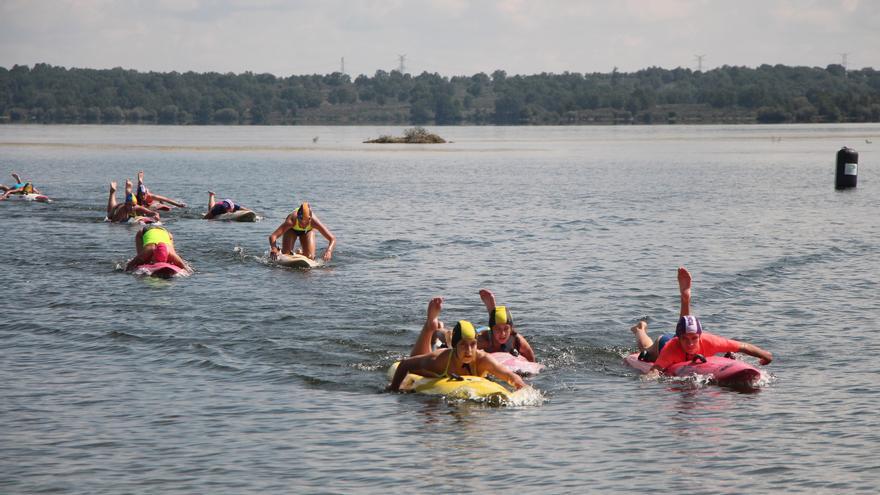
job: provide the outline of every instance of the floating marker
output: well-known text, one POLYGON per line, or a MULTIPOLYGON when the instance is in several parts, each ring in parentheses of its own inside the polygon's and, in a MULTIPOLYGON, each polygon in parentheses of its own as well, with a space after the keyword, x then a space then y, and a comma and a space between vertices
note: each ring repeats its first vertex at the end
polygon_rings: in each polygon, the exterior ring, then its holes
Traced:
POLYGON ((858 164, 858 153, 854 150, 847 147, 843 147, 837 153, 835 183, 835 189, 853 188, 857 186, 858 164))

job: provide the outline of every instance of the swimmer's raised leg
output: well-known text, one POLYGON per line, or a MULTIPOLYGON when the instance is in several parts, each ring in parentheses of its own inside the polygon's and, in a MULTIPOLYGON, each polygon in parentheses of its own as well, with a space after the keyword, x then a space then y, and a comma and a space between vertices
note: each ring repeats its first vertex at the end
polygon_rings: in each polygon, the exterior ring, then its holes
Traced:
POLYGON ((648 327, 647 322, 643 319, 630 329, 636 337, 636 341, 640 352, 650 348, 654 343, 647 333, 648 327))
POLYGON ((110 186, 108 202, 107 209, 107 215, 108 219, 113 220, 113 211, 116 206, 116 198, 117 182, 111 180, 110 186))
POLYGON ((479 292, 480 297, 485 306, 488 311, 493 311, 496 306, 496 300, 494 294, 490 290, 486 289, 481 289, 479 292))
POLYGON ((215 204, 215 193, 212 191, 208 191, 208 211, 212 210, 215 204))
POLYGON ((12 177, 16 180, 16 183, 23 183, 23 182, 19 174, 15 172, 13 172, 11 173, 12 177))
POLYGON ((678 267, 678 281, 680 292, 681 305, 680 316, 690 315, 690 305, 691 293, 692 279, 691 275, 685 267, 678 267))
POLYGON ((430 301, 428 306, 426 320, 413 348, 410 355, 411 356, 426 354, 431 352, 431 345, 436 331, 440 328, 439 317, 442 307, 443 297, 433 297, 430 301))

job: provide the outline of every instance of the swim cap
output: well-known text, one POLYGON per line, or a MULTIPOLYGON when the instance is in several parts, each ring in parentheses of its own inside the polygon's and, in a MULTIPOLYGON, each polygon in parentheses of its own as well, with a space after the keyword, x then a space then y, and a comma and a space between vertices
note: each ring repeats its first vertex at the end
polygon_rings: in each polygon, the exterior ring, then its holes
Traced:
POLYGON ((451 343, 453 348, 462 340, 476 340, 476 331, 473 325, 469 322, 464 320, 459 320, 455 326, 452 333, 451 343))
POLYGON ((155 245, 152 256, 154 263, 166 263, 168 260, 168 246, 164 243, 159 243, 155 245))
POLYGON ((693 334, 700 335, 702 332, 702 327, 700 322, 696 316, 686 315, 680 318, 676 327, 676 336, 680 337, 686 334, 693 334))
POLYGON ((303 218, 307 213, 310 218, 311 216, 311 210, 310 206, 308 202, 305 202, 301 204, 297 210, 297 216, 299 219, 303 219, 303 218))
POLYGON ((512 326, 514 325, 512 317, 506 307, 507 306, 497 306, 490 312, 489 319, 489 326, 490 328, 498 324, 508 324, 512 326))
POLYGON ((221 202, 225 204, 225 208, 228 210, 233 210, 235 205, 234 206, 234 202, 230 199, 225 199, 221 202))

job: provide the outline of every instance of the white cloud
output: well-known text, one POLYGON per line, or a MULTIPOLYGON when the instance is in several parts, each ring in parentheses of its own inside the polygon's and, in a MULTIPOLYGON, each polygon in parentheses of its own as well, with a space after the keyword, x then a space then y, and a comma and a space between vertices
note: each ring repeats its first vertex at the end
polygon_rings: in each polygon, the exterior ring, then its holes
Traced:
POLYGON ((705 53, 712 66, 775 63, 822 66, 839 61, 839 53, 851 52, 850 67, 880 66, 880 36, 876 27, 880 21, 880 3, 851 0, 742 0, 626 0, 617 3, 594 0, 309 0, 145 0, 122 2, 106 0, 0 0, 0 66, 41 62, 80 67, 128 67, 141 70, 214 71, 224 72, 325 73, 337 70, 344 55, 348 72, 354 75, 396 68, 398 54, 407 54, 407 64, 412 72, 430 71, 450 75, 503 69, 510 73, 609 71, 612 66, 630 72, 649 66, 693 66, 693 55, 705 53))

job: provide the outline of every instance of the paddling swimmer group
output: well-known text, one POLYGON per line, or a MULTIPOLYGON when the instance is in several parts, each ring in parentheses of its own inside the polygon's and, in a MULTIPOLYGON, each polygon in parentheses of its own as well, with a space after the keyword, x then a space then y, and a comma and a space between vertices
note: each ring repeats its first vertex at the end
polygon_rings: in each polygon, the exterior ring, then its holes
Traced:
MULTIPOLYGON (((519 389, 525 386, 522 378, 499 362, 490 353, 507 353, 530 362, 536 362, 535 351, 524 335, 517 331, 509 306, 497 304, 494 293, 487 289, 480 289, 479 295, 487 314, 485 330, 466 320, 460 320, 448 330, 439 319, 443 298, 435 297, 429 303, 425 322, 408 357, 400 362, 388 388, 397 392, 408 373, 439 378, 465 375, 482 377, 491 375, 519 389)), ((642 320, 631 328, 640 352, 639 360, 653 364, 645 377, 655 378, 666 373, 672 365, 704 356, 733 352, 743 353, 758 358, 762 366, 773 362, 773 354, 753 344, 729 339, 704 331, 701 321, 692 314, 690 306, 692 278, 688 270, 681 266, 678 270, 680 301, 679 319, 674 334, 663 334, 656 339, 649 338, 647 320, 642 320)), ((141 223, 145 225, 135 234, 136 255, 126 264, 126 270, 133 270, 144 265, 166 263, 191 272, 189 264, 176 252, 173 234, 159 223, 159 210, 168 211, 171 207, 186 208, 185 202, 154 193, 144 185, 144 175, 141 170, 137 176, 137 189, 129 179, 125 181, 124 202, 117 202, 117 182, 110 182, 106 211, 108 221, 116 223, 141 223)), ((336 237, 318 217, 307 201, 296 207, 268 237, 270 258, 276 259, 281 255, 299 254, 313 260, 317 257, 316 233, 321 234, 328 244, 321 256, 324 262, 331 261, 337 243, 336 237)), ((203 218, 211 220, 230 213, 250 210, 230 199, 217 200, 214 192, 209 192, 208 209, 203 218)), ((22 182, 19 175, 12 173, 16 182, 11 186, 0 185, 3 192, 0 201, 14 194, 39 193, 30 182, 22 182)))

